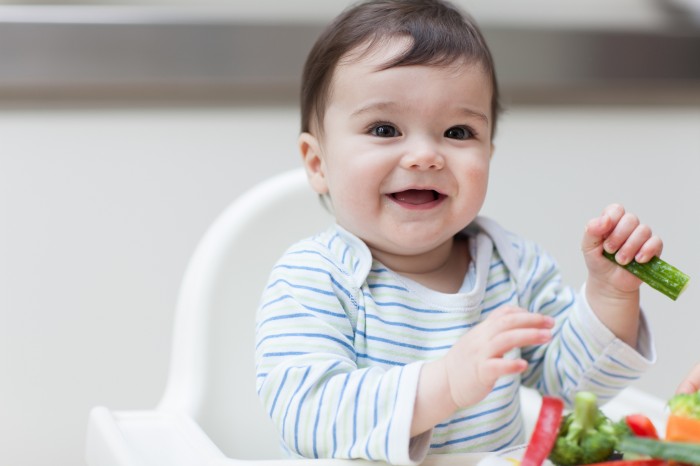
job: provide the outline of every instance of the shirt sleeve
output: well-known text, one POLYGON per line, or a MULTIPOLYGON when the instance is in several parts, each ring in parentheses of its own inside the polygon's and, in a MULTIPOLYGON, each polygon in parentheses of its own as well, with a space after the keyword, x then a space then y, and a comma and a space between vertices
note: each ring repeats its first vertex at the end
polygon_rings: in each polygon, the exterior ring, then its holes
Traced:
POLYGON ((420 437, 409 439, 417 382, 421 364, 415 363, 385 369, 377 366, 358 367, 354 345, 355 324, 360 305, 359 289, 354 286, 350 277, 322 248, 307 245, 288 252, 273 269, 258 310, 256 332, 256 355, 257 391, 266 411, 275 425, 285 446, 293 456, 312 458, 357 458, 409 465, 418 464, 427 453, 428 440, 420 437))
POLYGON ((646 319, 642 312, 637 347, 633 348, 619 339, 598 319, 586 300, 584 287, 578 292, 563 285, 558 267, 551 257, 540 250, 538 246, 523 242, 521 249, 523 267, 519 280, 527 285, 518 291, 523 296, 521 301, 530 311, 551 315, 556 320, 552 339, 548 344, 523 348, 522 355, 530 364, 523 376, 523 384, 537 388, 541 393, 559 396, 571 405, 576 392, 584 390, 596 393, 603 403, 610 399, 641 376, 655 361, 656 357, 646 319))

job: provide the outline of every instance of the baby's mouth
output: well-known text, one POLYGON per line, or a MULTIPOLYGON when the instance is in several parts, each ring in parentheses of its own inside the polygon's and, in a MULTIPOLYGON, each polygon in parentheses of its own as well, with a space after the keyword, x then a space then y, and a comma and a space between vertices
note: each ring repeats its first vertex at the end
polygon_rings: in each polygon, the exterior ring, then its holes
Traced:
POLYGON ((398 202, 413 205, 423 205, 440 200, 445 197, 445 196, 434 190, 409 189, 404 191, 393 193, 389 195, 398 202))

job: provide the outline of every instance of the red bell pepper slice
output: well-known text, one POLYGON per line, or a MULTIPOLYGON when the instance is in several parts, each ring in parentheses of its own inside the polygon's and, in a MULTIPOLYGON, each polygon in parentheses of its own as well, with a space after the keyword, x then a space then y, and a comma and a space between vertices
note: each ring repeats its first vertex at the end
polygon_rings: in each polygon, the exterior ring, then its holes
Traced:
POLYGON ((655 427, 651 420, 646 416, 642 414, 632 414, 625 417, 625 422, 635 436, 646 437, 656 439, 660 439, 655 427))
POLYGON ((665 460, 652 458, 641 458, 643 459, 625 460, 616 460, 589 464, 585 466, 667 466, 668 464, 665 460))
POLYGON ((548 456, 553 447, 556 440, 563 413, 564 405, 562 399, 546 396, 542 396, 542 403, 532 436, 519 466, 541 466, 548 456))

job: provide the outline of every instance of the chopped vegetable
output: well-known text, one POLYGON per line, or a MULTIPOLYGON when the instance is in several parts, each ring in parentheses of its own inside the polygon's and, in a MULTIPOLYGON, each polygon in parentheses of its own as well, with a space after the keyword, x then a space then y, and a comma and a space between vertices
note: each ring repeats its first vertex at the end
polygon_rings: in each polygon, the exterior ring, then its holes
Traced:
POLYGON ((666 433, 665 440, 679 442, 691 442, 700 443, 700 420, 672 414, 667 417, 666 433))
POLYGON ((666 432, 666 440, 680 442, 693 442, 700 443, 700 392, 696 392, 691 394, 677 394, 670 399, 668 404, 670 411, 667 421, 666 432))
POLYGON ((676 394, 668 401, 669 408, 672 414, 700 420, 700 391, 689 394, 676 394))
POLYGON ((614 451, 618 440, 617 430, 612 421, 603 414, 598 407, 596 394, 590 392, 582 391, 575 395, 573 412, 566 415, 562 421, 554 447, 548 457, 556 466, 570 466, 602 462, 608 460, 614 451))
POLYGON ((639 278, 653 288, 661 292, 675 301, 687 286, 690 277, 658 257, 654 257, 649 261, 644 263, 640 263, 633 261, 625 265, 619 264, 615 259, 615 255, 607 252, 603 251, 604 256, 622 267, 639 278))
POLYGON ((658 433, 652 421, 646 416, 642 414, 633 414, 625 416, 624 421, 634 435, 651 438, 659 439, 658 433))
POLYGON ((620 438, 617 449, 626 455, 630 453, 632 454, 643 455, 653 458, 692 464, 700 464, 700 444, 684 442, 672 442, 634 436, 620 438))
POLYGON ((648 458, 640 458, 642 459, 622 460, 616 460, 598 463, 594 463, 588 466, 663 466, 667 464, 665 460, 660 459, 648 458))
POLYGON ((541 466, 554 446, 562 416, 564 405, 562 400, 557 398, 546 396, 542 396, 542 403, 532 436, 519 466, 541 466))

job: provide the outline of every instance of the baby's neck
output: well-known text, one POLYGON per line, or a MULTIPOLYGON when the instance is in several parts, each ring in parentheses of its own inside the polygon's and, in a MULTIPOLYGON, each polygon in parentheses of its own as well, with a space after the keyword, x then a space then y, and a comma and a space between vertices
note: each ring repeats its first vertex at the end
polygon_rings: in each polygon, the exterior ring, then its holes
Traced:
POLYGON ((437 249, 418 256, 402 257, 392 257, 393 260, 385 262, 380 256, 376 258, 395 272, 433 290, 445 293, 457 293, 461 287, 470 262, 470 258, 467 237, 457 236, 437 249))

